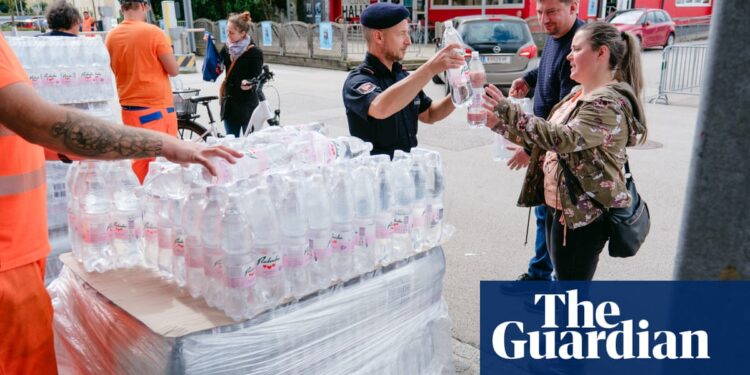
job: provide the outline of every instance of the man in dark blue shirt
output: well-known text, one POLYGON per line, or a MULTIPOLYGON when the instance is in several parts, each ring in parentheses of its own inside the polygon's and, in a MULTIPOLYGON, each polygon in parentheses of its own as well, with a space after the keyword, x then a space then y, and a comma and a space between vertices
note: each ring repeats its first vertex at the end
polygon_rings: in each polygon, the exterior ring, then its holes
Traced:
MULTIPOLYGON (((534 101, 534 114, 539 117, 547 118, 552 108, 562 99, 566 96, 577 83, 570 78, 570 64, 567 57, 571 50, 571 44, 574 34, 583 22, 577 18, 578 8, 578 0, 536 0, 538 22, 544 27, 547 36, 538 68, 530 72, 524 77, 513 82, 509 94, 515 97, 525 97, 528 93, 531 86, 535 86, 534 101)), ((546 208, 538 205, 535 209, 537 227, 536 231, 535 254, 530 260, 527 272, 520 276, 518 280, 550 280, 553 269, 547 250, 545 235, 545 222, 546 208)), ((524 159, 520 164, 528 165, 528 154, 521 148, 511 160, 524 159)))
POLYGON ((408 26, 409 11, 402 6, 389 3, 377 3, 367 7, 360 18, 368 48, 364 62, 351 72, 344 83, 343 96, 350 134, 373 144, 372 154, 386 154, 392 157, 396 149, 408 152, 417 145, 417 127, 418 121, 431 124, 448 116, 455 109, 449 96, 434 102, 421 90, 433 76, 450 68, 456 68, 466 64, 462 53, 458 55, 454 49, 460 49, 460 45, 451 45, 444 48, 410 75, 398 62, 404 57, 406 50, 411 43, 408 26))

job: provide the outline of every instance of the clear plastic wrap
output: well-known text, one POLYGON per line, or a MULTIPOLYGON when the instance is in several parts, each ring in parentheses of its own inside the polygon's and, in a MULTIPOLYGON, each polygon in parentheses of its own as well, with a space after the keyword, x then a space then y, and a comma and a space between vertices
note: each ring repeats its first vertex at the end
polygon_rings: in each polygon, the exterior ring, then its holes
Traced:
MULTIPOLYGON (((451 325, 446 304, 442 298, 442 284, 445 268, 443 249, 437 247, 418 255, 295 302, 286 304, 244 322, 232 324, 218 310, 216 315, 204 314, 203 318, 215 321, 215 327, 190 332, 190 317, 162 314, 160 327, 148 326, 109 300, 118 300, 117 291, 109 290, 98 292, 94 281, 89 284, 74 266, 66 266, 49 288, 55 310, 54 325, 58 363, 61 374, 401 374, 452 374, 451 325)), ((128 271, 113 271, 96 277, 120 278, 124 289, 134 289, 128 271)), ((185 299, 196 312, 207 309, 202 301, 185 299)), ((157 314, 164 303, 154 303, 151 312, 157 314)), ((165 283, 154 274, 154 283, 165 283)), ((164 296, 162 302, 172 300, 172 296, 164 296)))

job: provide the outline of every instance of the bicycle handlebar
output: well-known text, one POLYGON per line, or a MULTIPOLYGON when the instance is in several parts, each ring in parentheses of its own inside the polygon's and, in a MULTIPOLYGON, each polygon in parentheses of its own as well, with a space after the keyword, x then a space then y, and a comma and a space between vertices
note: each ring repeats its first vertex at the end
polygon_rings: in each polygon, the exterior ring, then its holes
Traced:
POLYGON ((258 76, 249 80, 243 80, 242 83, 248 85, 256 86, 256 92, 260 101, 265 100, 265 96, 262 90, 264 85, 269 81, 273 79, 274 73, 270 71, 269 65, 263 65, 262 73, 258 76))

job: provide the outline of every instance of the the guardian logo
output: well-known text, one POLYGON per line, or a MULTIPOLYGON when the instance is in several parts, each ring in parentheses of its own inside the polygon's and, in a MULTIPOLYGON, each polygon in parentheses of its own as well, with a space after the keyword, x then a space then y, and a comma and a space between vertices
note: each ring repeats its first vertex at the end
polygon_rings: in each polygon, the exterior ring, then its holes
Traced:
POLYGON ((619 319, 621 312, 617 303, 610 301, 603 302, 595 306, 591 301, 578 301, 578 290, 569 290, 562 294, 535 294, 533 301, 535 306, 543 308, 544 314, 544 323, 539 330, 532 330, 520 321, 505 321, 496 326, 492 334, 492 346, 495 353, 501 358, 510 360, 523 359, 595 359, 606 358, 618 360, 641 359, 709 359, 709 337, 707 332, 702 330, 674 332, 670 331, 650 331, 648 319, 639 319, 636 324, 633 319, 623 320, 619 319), (567 314, 557 314, 559 306, 561 313, 567 314))

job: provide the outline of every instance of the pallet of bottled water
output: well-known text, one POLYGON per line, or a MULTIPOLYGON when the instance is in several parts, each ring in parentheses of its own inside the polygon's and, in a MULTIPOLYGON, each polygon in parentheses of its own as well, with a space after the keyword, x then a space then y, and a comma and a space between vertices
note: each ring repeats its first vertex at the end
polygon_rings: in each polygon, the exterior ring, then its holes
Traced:
POLYGON ((37 93, 49 102, 74 107, 100 117, 111 117, 109 101, 115 98, 114 77, 110 67, 109 54, 101 38, 97 37, 7 37, 9 45, 19 59, 37 93))
POLYGON ((103 272, 119 268, 148 267, 159 273, 164 282, 174 283, 195 298, 204 299, 209 306, 220 309, 239 322, 289 301, 298 299, 409 257, 438 245, 448 238, 451 228, 443 223, 443 175, 440 155, 432 150, 414 149, 410 154, 397 151, 392 160, 386 155, 369 155, 372 145, 352 137, 330 138, 321 133, 322 125, 312 124, 298 127, 268 128, 244 138, 208 139, 209 143, 226 145, 245 154, 234 165, 217 158, 218 176, 212 177, 200 166, 183 167, 158 158, 151 165, 142 187, 132 172, 129 161, 113 162, 89 161, 74 164, 68 175, 68 214, 70 239, 75 257, 88 272, 103 272))
POLYGON ((335 375, 442 375, 454 374, 450 318, 442 293, 445 259, 441 248, 437 247, 353 279, 348 282, 278 307, 249 320, 237 323, 220 313, 202 315, 210 308, 184 294, 173 283, 140 290, 136 287, 148 285, 143 276, 149 272, 142 268, 117 271, 105 274, 87 273, 66 254, 63 272, 48 288, 54 307, 54 325, 57 362, 60 374, 225 374, 261 375, 276 374, 335 375), (181 301, 187 304, 181 309, 175 308, 181 301), (195 322, 204 322, 199 329, 195 322))

